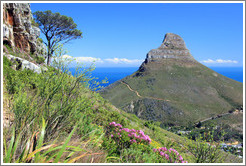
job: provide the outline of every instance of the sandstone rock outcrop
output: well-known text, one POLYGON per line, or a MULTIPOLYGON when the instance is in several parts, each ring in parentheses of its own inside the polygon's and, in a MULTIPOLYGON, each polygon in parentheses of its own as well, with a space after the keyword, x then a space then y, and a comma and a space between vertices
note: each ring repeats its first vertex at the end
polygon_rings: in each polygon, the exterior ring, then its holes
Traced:
POLYGON ((171 33, 167 33, 164 38, 163 42, 160 47, 156 49, 153 49, 147 53, 146 62, 161 62, 162 59, 180 59, 194 62, 195 60, 186 47, 184 40, 179 36, 175 34, 171 33))
POLYGON ((40 35, 40 30, 39 28, 32 25, 33 18, 30 7, 30 4, 26 3, 3 3, 3 44, 5 44, 12 48, 17 48, 25 52, 35 54, 40 56, 44 56, 46 59, 47 53, 45 45, 37 40, 40 35))
POLYGON ((39 66, 33 63, 18 57, 12 56, 14 55, 6 54, 4 52, 4 56, 5 56, 10 60, 13 62, 16 62, 15 69, 18 70, 28 69, 34 71, 34 72, 39 74, 43 71, 47 71, 48 70, 47 68, 43 66, 39 66))

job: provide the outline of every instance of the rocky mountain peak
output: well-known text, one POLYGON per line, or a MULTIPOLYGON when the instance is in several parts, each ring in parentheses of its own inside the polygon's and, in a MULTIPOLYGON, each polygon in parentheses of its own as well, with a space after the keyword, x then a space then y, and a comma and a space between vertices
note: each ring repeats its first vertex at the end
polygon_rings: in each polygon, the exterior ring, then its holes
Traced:
POLYGON ((179 59, 187 61, 195 61, 195 60, 188 49, 186 47, 184 40, 178 35, 171 33, 167 33, 164 38, 163 42, 160 47, 156 49, 152 49, 152 50, 148 52, 145 63, 154 62, 160 62, 167 59, 179 59))
POLYGON ((163 42, 160 48, 160 49, 163 48, 176 49, 174 48, 179 49, 187 49, 184 41, 180 36, 172 33, 167 33, 164 38, 163 42))

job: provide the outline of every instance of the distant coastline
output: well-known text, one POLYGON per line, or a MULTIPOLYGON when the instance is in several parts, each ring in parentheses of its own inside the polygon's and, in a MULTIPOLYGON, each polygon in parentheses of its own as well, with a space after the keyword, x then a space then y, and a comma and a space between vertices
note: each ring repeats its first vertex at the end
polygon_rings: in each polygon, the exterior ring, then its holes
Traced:
MULTIPOLYGON (((96 67, 96 68, 92 73, 92 77, 98 78, 97 81, 101 81, 105 79, 106 76, 108 83, 103 84, 101 85, 105 87, 133 73, 138 70, 138 67, 96 67)), ((208 67, 216 72, 234 80, 241 82, 243 82, 243 67, 208 67)), ((72 67, 71 66, 70 70, 74 75, 75 69, 76 68, 72 67)))

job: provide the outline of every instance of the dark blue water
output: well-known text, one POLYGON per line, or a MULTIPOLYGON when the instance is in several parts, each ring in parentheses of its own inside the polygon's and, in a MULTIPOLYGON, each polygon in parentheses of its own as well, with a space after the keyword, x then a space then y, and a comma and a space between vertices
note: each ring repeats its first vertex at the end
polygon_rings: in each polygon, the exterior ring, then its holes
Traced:
MULTIPOLYGON (((112 67, 112 68, 98 68, 91 72, 91 76, 97 78, 96 81, 100 82, 106 78, 108 82, 103 84, 100 84, 104 87, 105 87, 115 82, 116 81, 121 79, 133 73, 138 70, 138 67, 132 67, 126 68, 127 67, 116 68, 112 67)), ((213 70, 225 76, 240 82, 243 82, 243 68, 241 67, 209 67, 213 70)), ((70 68, 71 73, 74 74, 75 72, 75 68, 70 68)))
POLYGON ((243 67, 210 67, 210 68, 218 73, 230 78, 240 82, 243 82, 243 67))
MULTIPOLYGON (((138 67, 121 67, 117 68, 111 67, 105 68, 107 67, 98 67, 93 71, 91 72, 91 76, 99 79, 94 79, 98 82, 100 82, 106 79, 107 81, 107 83, 102 83, 101 86, 105 87, 127 76, 132 74, 133 73, 138 70, 138 67)), ((70 68, 71 73, 74 75, 75 71, 75 68, 70 68)))

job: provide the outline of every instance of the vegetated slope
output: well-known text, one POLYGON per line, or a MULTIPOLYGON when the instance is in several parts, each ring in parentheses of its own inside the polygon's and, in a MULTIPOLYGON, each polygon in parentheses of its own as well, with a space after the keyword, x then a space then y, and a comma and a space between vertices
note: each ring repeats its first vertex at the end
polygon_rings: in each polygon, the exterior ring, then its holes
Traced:
POLYGON ((138 117, 149 120, 159 121, 164 124, 175 125, 184 125, 191 122, 193 123, 220 114, 225 113, 242 105, 243 103, 243 87, 242 83, 236 81, 226 77, 210 69, 196 61, 190 54, 183 41, 182 38, 174 34, 167 34, 161 46, 157 49, 152 50, 148 53, 145 61, 136 72, 109 86, 100 91, 101 95, 116 106, 128 112, 135 113, 138 117), (132 92, 129 88, 130 86, 133 91, 132 92))
MULTIPOLYGON (((46 149, 48 145, 57 148, 64 146, 64 142, 70 140, 66 147, 64 148, 72 152, 70 154, 62 153, 62 157, 58 161, 63 162, 71 160, 78 162, 119 162, 119 160, 110 160, 111 156, 107 156, 111 151, 104 150, 101 144, 109 139, 106 135, 105 130, 110 122, 114 121, 123 125, 131 129, 142 130, 149 135, 152 141, 150 147, 157 148, 161 147, 174 148, 189 162, 195 162, 196 158, 192 153, 194 149, 189 148, 193 142, 163 129, 152 123, 141 120, 134 115, 125 112, 118 109, 102 98, 99 94, 88 89, 86 82, 88 82, 87 71, 81 73, 75 77, 65 73, 62 73, 58 70, 48 67, 47 71, 38 74, 26 69, 22 71, 13 67, 16 62, 8 60, 4 55, 4 75, 5 97, 12 101, 9 107, 4 101, 4 108, 8 108, 14 119, 9 126, 5 126, 4 131, 5 148, 5 152, 11 148, 11 144, 10 137, 14 138, 16 143, 16 150, 13 157, 9 159, 5 153, 4 158, 4 162, 53 162, 56 157, 56 153, 49 149, 40 153, 46 157, 41 159, 37 154, 34 157, 20 160, 19 152, 23 152, 24 145, 29 144, 39 150, 39 147, 32 140, 33 137, 39 140, 42 138, 46 149), (40 132, 40 121, 42 118, 45 122, 45 132, 40 132), (18 138, 8 134, 13 127, 18 138), (74 133, 72 137, 69 135, 72 130, 74 133), (43 137, 39 133, 45 133, 43 137), (85 155, 93 155, 92 158, 85 155), (67 159, 67 155, 71 156, 67 159), (76 130, 73 129, 77 126, 76 130)), ((232 155, 229 155, 226 162, 241 162, 241 160, 232 155)), ((140 149, 134 147, 127 156, 131 155, 136 156, 140 149)), ((126 157, 123 153, 119 151, 119 155, 126 157)), ((142 162, 140 160, 131 162, 142 162)), ((31 149, 29 153, 34 152, 31 149)), ((112 159, 116 157, 112 155, 112 159)))
MULTIPOLYGON (((138 119, 135 115, 131 115, 118 109, 106 101, 97 93, 90 90, 84 84, 76 81, 89 81, 85 73, 81 73, 82 77, 76 78, 49 67, 47 71, 40 74, 35 73, 32 71, 24 69, 23 71, 12 68, 15 63, 8 60, 4 55, 4 99, 11 101, 11 105, 4 101, 4 109, 8 110, 13 116, 10 123, 6 123, 4 127, 4 138, 7 144, 6 147, 9 147, 11 135, 7 134, 14 127, 17 135, 21 134, 20 144, 16 146, 18 151, 22 151, 23 147, 21 144, 25 144, 29 137, 39 130, 39 122, 42 117, 46 122, 46 126, 44 142, 48 144, 52 142, 56 143, 60 142, 64 142, 75 125, 79 126, 69 144, 72 145, 83 146, 82 154, 89 153, 94 153, 100 150, 101 154, 96 156, 98 159, 94 162, 106 162, 107 151, 100 149, 105 134, 104 130, 110 122, 114 121, 120 123, 126 127, 138 130, 142 130, 151 137, 153 143, 155 141, 154 147, 159 147, 164 146, 177 149, 181 154, 187 151, 181 148, 180 142, 184 142, 184 138, 162 129, 153 124, 146 128, 145 121, 138 119)), ((182 155, 191 162, 195 158, 189 153, 182 155)), ((92 160, 88 158, 76 161, 77 162, 87 162, 92 160)), ((15 157, 19 157, 17 152, 15 157)), ((40 138, 37 132, 37 138, 40 138)), ((4 154, 5 159, 6 155, 4 154)))

